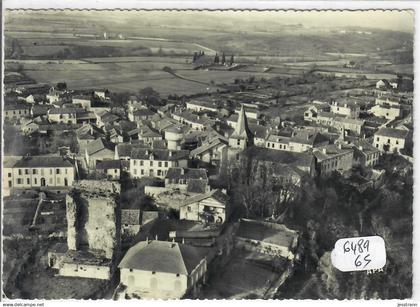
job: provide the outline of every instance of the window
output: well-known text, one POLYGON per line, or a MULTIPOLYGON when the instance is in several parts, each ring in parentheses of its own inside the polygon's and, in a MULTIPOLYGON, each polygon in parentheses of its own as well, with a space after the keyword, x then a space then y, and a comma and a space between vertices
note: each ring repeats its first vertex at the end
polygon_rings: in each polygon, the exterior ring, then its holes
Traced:
POLYGON ((187 209, 188 212, 191 212, 192 210, 191 206, 188 206, 187 209))
POLYGON ((20 178, 18 179, 17 180, 17 184, 22 184, 22 179, 20 178))
POLYGON ((66 168, 65 170, 65 174, 68 174, 68 170, 66 168))
POLYGON ((238 147, 240 144, 240 140, 238 138, 237 143, 238 147))
POLYGON ((399 143, 397 139, 396 142, 397 146, 399 143))
POLYGON ((379 137, 377 137, 377 141, 379 141, 379 137))
POLYGON ((53 169, 50 169, 50 175, 54 174, 53 173, 53 169))
POLYGON ((168 167, 168 162, 166 160, 164 163, 165 167, 168 167))
POLYGON ((37 184, 37 178, 34 178, 34 184, 37 184))
POLYGON ((379 144, 376 144, 376 148, 380 147, 379 146, 379 144))
POLYGON ((144 171, 145 170, 141 169, 141 175, 144 175, 144 171))
POLYGON ((29 173, 29 169, 25 169, 25 175, 28 175, 29 173))
POLYGON ((10 173, 8 173, 8 177, 11 177, 12 174, 10 173))
POLYGON ((130 272, 133 272, 133 269, 129 269, 130 272))
POLYGON ((9 188, 12 187, 12 182, 10 179, 8 182, 8 186, 9 188))
POLYGON ((57 168, 56 170, 56 174, 60 174, 60 169, 57 168))
POLYGON ((118 170, 116 169, 114 169, 114 173, 117 174, 118 170))
POLYGON ((20 169, 18 169, 18 174, 21 175, 22 175, 22 170, 20 169))
POLYGON ((30 179, 28 177, 27 179, 27 183, 29 186, 30 182, 30 179))
POLYGON ((133 164, 134 166, 137 165, 137 160, 133 160, 133 164))
POLYGON ((137 169, 134 169, 134 175, 137 175, 137 169))
POLYGON ((37 174, 37 170, 35 169, 33 169, 32 172, 33 174, 37 174))
POLYGON ((153 166, 153 161, 150 161, 150 166, 153 166))
POLYGON ((274 142, 273 144, 272 142, 272 148, 276 147, 275 146, 274 142))
POLYGON ((162 167, 162 162, 159 161, 158 163, 158 167, 162 167))
POLYGON ((162 176, 161 170, 157 170, 157 176, 162 176))
POLYGON ((388 139, 387 143, 390 144, 390 139, 388 139))
POLYGON ((140 166, 143 166, 144 165, 144 161, 142 159, 140 162, 140 166))

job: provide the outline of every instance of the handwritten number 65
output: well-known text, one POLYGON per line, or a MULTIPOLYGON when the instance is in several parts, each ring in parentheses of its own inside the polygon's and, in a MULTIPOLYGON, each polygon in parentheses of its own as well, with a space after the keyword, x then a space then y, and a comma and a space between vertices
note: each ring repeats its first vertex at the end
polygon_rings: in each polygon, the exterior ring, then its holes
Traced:
MULTIPOLYGON (((358 267, 362 265, 363 264, 361 260, 358 259, 362 256, 360 255, 359 254, 356 258, 354 263, 356 267, 358 267)), ((362 259, 366 262, 363 268, 365 268, 371 261, 371 259, 369 259, 370 255, 371 254, 368 254, 362 259)))

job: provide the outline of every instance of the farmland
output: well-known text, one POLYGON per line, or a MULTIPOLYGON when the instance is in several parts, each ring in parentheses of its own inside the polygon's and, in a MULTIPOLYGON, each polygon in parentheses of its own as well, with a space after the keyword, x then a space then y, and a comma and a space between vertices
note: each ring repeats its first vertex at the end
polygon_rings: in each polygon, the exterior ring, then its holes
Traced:
POLYGON ((225 84, 231 84, 239 79, 246 80, 251 77, 257 79, 278 77, 289 78, 316 69, 317 74, 374 79, 396 76, 388 72, 393 71, 410 74, 413 64, 407 64, 405 58, 398 62, 391 60, 413 48, 407 34, 376 32, 366 35, 340 34, 331 30, 325 31, 291 26, 278 29, 278 25, 271 29, 265 22, 255 28, 238 28, 226 23, 222 14, 200 15, 200 19, 183 23, 170 23, 178 13, 164 14, 159 18, 152 12, 141 12, 141 19, 138 12, 130 12, 124 16, 130 24, 130 28, 122 26, 119 16, 115 11, 107 13, 106 23, 101 19, 83 12, 68 12, 59 17, 52 13, 24 14, 17 12, 6 15, 5 49, 6 69, 7 73, 19 72, 24 80, 33 80, 40 83, 66 82, 70 89, 106 88, 115 92, 123 91, 136 92, 142 88, 153 87, 163 98, 172 95, 189 95, 214 92, 223 89, 225 84), (219 69, 193 69, 192 56, 194 52, 204 52, 211 57, 224 51, 228 57, 234 53, 235 63, 243 64, 235 70, 219 69), (342 68, 352 61, 360 65, 355 70, 342 68), (376 67, 362 67, 366 61, 376 67), (168 66, 175 74, 162 71, 168 66))

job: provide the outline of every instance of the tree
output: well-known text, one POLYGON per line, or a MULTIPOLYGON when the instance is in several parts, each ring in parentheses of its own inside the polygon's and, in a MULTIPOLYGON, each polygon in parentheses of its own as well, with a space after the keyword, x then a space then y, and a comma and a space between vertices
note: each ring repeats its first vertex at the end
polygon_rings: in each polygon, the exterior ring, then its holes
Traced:
POLYGON ((63 91, 67 90, 67 86, 66 82, 59 82, 56 84, 57 90, 62 91, 63 91))
POLYGON ((217 53, 216 54, 214 59, 214 63, 216 64, 219 64, 219 57, 217 53))
POLYGON ((141 89, 139 92, 139 98, 144 101, 153 105, 158 104, 159 104, 161 100, 160 97, 159 93, 156 91, 151 87, 146 87, 148 88, 141 89))
POLYGON ((226 61, 225 54, 224 52, 222 53, 221 64, 224 65, 225 65, 226 61))
POLYGON ((234 56, 232 53, 229 64, 231 67, 234 63, 234 56))

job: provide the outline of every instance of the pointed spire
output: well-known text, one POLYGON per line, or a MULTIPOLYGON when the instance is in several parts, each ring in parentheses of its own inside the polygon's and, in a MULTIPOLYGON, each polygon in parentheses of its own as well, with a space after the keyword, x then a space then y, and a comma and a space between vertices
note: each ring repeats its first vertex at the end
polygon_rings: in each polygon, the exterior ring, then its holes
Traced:
POLYGON ((248 126, 248 124, 246 114, 243 106, 242 104, 241 108, 234 132, 233 131, 232 137, 236 138, 245 139, 250 139, 252 136, 252 134, 248 126))

